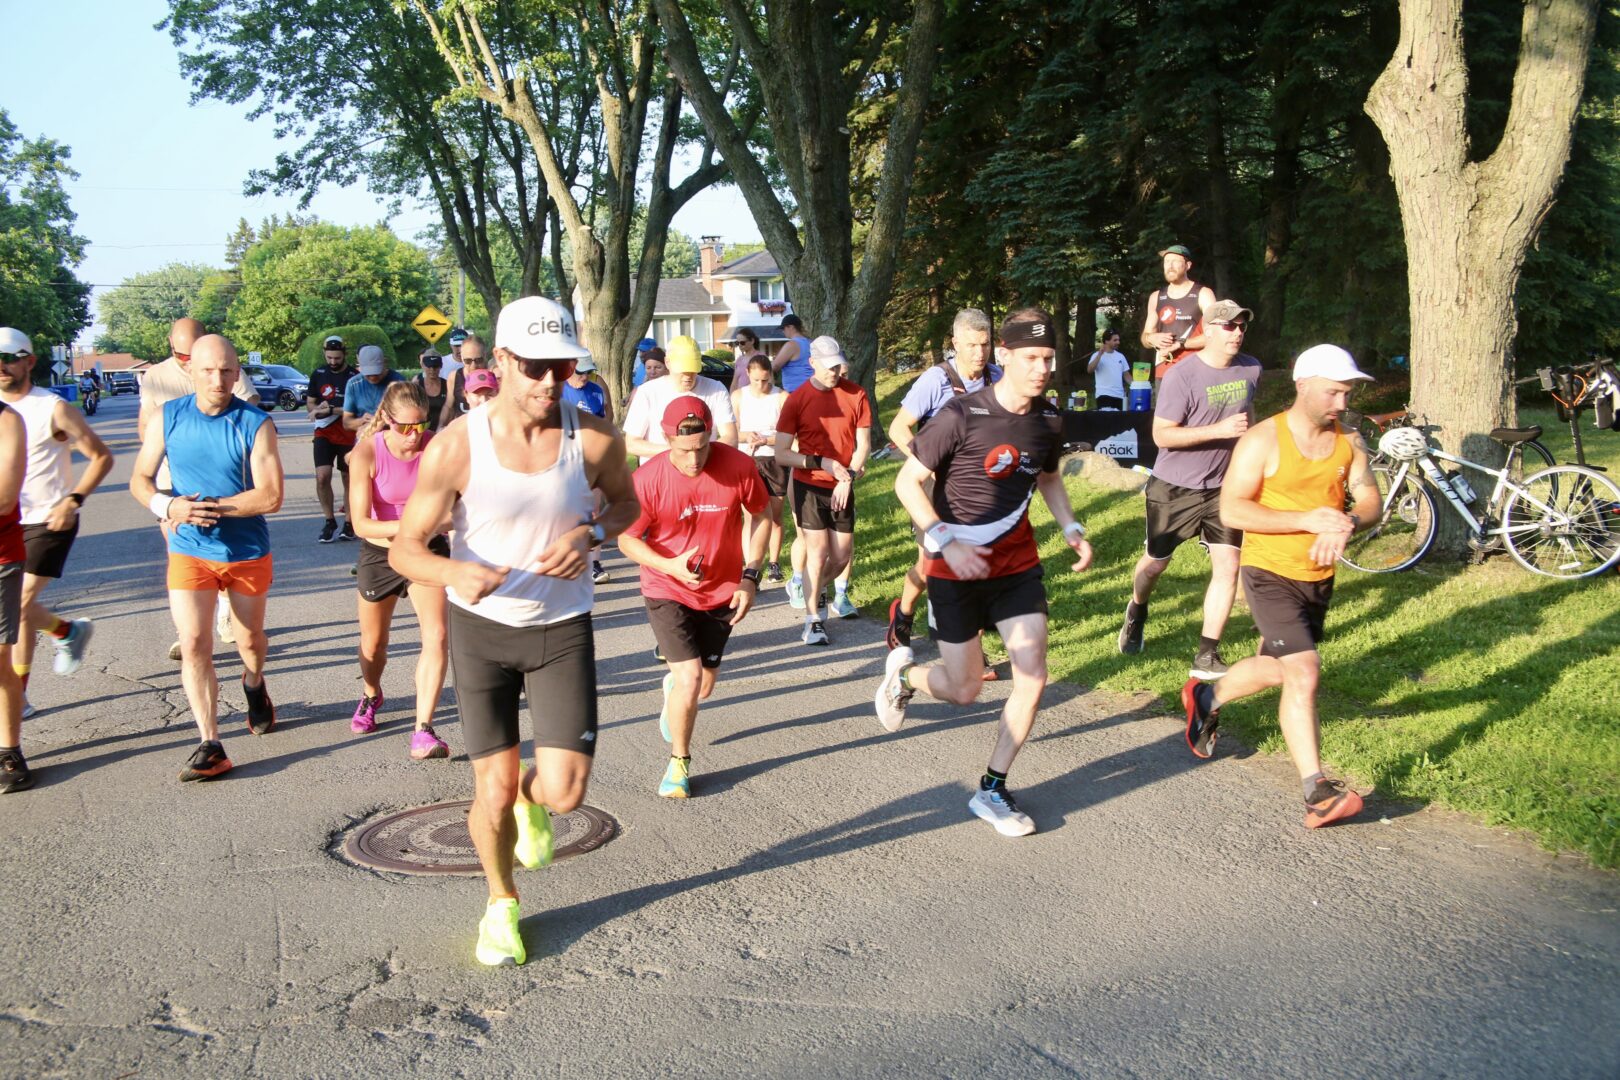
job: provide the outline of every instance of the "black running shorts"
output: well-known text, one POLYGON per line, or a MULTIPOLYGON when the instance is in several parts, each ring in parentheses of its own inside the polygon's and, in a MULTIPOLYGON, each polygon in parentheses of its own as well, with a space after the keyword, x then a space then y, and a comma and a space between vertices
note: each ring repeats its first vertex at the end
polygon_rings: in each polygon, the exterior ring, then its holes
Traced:
MULTIPOLYGON (((389 549, 380 546, 363 540, 356 573, 358 592, 365 601, 379 602, 390 597, 405 597, 412 582, 395 571, 389 564, 389 549)), ((428 544, 429 550, 435 554, 449 558, 449 547, 447 537, 433 537, 428 544)))
POLYGON ((1330 577, 1320 581, 1297 581, 1258 567, 1241 566, 1240 575, 1244 594, 1261 641, 1260 655, 1280 657, 1314 650, 1323 638, 1325 619, 1333 590, 1334 578, 1330 577))
POLYGON ((701 659, 703 668, 716 669, 720 666, 732 628, 729 620, 734 613, 727 605, 709 610, 696 609, 673 600, 647 597, 645 602, 653 632, 660 651, 668 662, 677 662, 701 659))
POLYGON ((841 511, 834 511, 832 507, 833 489, 819 487, 794 478, 791 482, 791 499, 796 524, 800 530, 828 530, 848 534, 853 533, 855 520, 855 499, 852 492, 847 506, 841 511))
POLYGON ((52 531, 43 523, 22 526, 26 552, 26 573, 45 578, 58 579, 62 577, 67 559, 77 534, 79 526, 77 519, 70 529, 62 531, 52 531))
POLYGON ((1149 558, 1167 561, 1181 543, 1200 536, 1206 544, 1239 548, 1242 544, 1242 532, 1222 525, 1219 514, 1219 489, 1199 489, 1180 487, 1154 477, 1146 485, 1146 551, 1149 558))
POLYGON ((464 740, 470 759, 478 759, 520 746, 519 695, 526 692, 535 746, 579 751, 593 757, 598 724, 594 635, 588 612, 557 623, 530 627, 512 627, 477 615, 451 603, 449 624, 450 653, 464 740))
POLYGON ((938 641, 959 644, 974 640, 982 631, 992 629, 1004 620, 1032 614, 1048 615, 1048 605, 1043 580, 1044 567, 1038 566, 1011 575, 979 580, 965 581, 929 576, 927 583, 934 638, 938 641))
POLYGON ((353 445, 340 445, 318 436, 312 439, 315 468, 334 466, 341 471, 347 471, 348 466, 347 459, 349 452, 353 449, 353 445))
POLYGON ((769 497, 785 497, 790 472, 773 455, 753 457, 754 462, 769 497))

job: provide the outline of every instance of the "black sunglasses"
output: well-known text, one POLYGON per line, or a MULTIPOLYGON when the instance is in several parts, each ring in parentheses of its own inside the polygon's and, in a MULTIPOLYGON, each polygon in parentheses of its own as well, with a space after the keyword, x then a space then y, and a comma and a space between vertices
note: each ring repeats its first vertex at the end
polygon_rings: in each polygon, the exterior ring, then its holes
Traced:
POLYGON ((0 352, 0 363, 8 364, 20 362, 27 360, 32 362, 33 356, 25 352, 0 352))
POLYGON ((1246 332, 1247 321, 1217 321, 1212 324, 1230 333, 1246 332))
POLYGON ((574 373, 577 361, 573 359, 531 359, 514 356, 513 357, 526 377, 535 381, 542 381, 547 373, 551 373, 557 382, 564 381, 574 373))

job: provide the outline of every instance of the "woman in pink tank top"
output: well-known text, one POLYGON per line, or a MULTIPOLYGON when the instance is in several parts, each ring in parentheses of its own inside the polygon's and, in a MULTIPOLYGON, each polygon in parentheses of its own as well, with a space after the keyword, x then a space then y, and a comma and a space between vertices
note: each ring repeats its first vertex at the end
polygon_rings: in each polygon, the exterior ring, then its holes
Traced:
MULTIPOLYGON (((401 382, 390 384, 370 422, 363 428, 349 457, 350 519, 363 542, 360 559, 356 567, 362 694, 351 721, 351 730, 358 735, 374 732, 384 701, 381 682, 386 664, 392 616, 400 596, 408 595, 419 619, 422 645, 415 672, 416 718, 409 754, 415 760, 449 757, 449 746, 433 730, 433 720, 448 664, 445 589, 411 582, 394 571, 388 563, 388 549, 397 530, 402 509, 414 488, 423 451, 431 438, 427 398, 420 384, 401 382)), ((438 553, 448 555, 448 541, 441 535, 429 546, 438 553)))

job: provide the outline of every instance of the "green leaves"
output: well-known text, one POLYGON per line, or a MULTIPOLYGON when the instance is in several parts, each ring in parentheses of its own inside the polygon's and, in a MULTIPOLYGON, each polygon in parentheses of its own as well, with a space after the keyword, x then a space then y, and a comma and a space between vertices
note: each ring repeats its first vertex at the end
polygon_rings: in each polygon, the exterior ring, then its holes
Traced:
POLYGON ((72 273, 84 256, 86 241, 71 230, 75 219, 62 183, 78 176, 68 165, 69 148, 49 138, 24 139, 4 109, 0 109, 0 325, 11 325, 30 335, 41 352, 50 344, 69 342, 89 321, 89 287, 72 273))

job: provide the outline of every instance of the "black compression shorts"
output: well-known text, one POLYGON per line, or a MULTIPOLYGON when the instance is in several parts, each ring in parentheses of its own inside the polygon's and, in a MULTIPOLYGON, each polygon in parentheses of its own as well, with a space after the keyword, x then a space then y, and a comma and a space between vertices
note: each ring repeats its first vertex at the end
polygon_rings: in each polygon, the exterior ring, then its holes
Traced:
MULTIPOLYGON (((363 540, 356 573, 357 589, 364 600, 378 602, 390 597, 405 596, 412 582, 395 571, 388 562, 389 549, 363 540)), ((449 547, 447 537, 433 537, 428 544, 429 550, 435 554, 449 558, 449 547)))
POLYGON ((526 692, 535 746, 579 751, 593 757, 598 723, 594 638, 590 614, 586 613, 556 623, 529 627, 512 627, 477 615, 450 604, 450 652, 464 739, 470 759, 478 759, 520 746, 519 695, 526 692))

